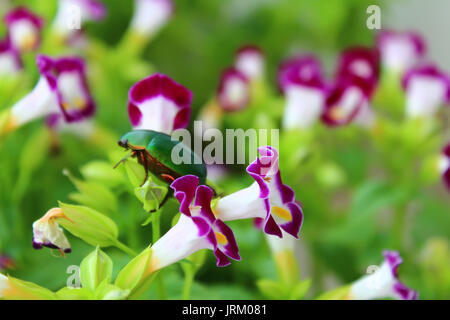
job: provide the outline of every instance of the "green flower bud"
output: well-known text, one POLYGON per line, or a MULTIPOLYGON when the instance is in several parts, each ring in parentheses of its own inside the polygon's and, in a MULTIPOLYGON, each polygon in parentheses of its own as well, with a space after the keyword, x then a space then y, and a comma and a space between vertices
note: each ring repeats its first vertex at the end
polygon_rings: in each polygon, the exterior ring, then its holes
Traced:
POLYGON ((89 244, 102 247, 113 246, 117 244, 118 230, 117 226, 113 220, 97 211, 85 206, 71 205, 60 202, 58 203, 65 216, 64 218, 57 218, 58 223, 71 233, 89 244))
POLYGON ((112 260, 102 251, 98 247, 83 260, 80 266, 80 277, 83 288, 86 288, 94 292, 100 284, 104 282, 109 283, 111 279, 112 274, 113 264, 112 260))
POLYGON ((154 277, 154 271, 152 258, 152 250, 150 246, 127 264, 119 273, 114 284, 118 287, 124 290, 130 290, 132 295, 137 296, 146 290, 150 284, 154 277))

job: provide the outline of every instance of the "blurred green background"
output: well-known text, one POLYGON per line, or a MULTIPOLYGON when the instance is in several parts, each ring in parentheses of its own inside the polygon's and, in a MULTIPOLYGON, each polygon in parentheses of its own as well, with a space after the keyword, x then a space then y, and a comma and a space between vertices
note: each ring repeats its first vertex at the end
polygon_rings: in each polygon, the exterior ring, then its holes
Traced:
MULTIPOLYGON (((336 59, 341 49, 354 45, 373 45, 375 32, 366 28, 367 8, 374 1, 356 0, 175 0, 175 16, 146 48, 141 60, 151 64, 151 70, 165 73, 194 92, 194 119, 200 109, 215 93, 220 73, 224 68, 233 64, 235 50, 245 44, 257 44, 264 50, 267 61, 267 80, 276 93, 276 70, 284 58, 297 53, 314 53, 323 60, 328 76, 332 76, 336 59)), ((298 177, 293 170, 284 175, 285 182, 292 185, 304 209, 305 217, 297 252, 303 278, 313 278, 313 285, 307 297, 312 298, 321 292, 355 280, 365 274, 367 266, 381 263, 381 251, 391 246, 390 229, 391 209, 402 201, 405 192, 373 170, 377 158, 367 136, 354 138, 354 132, 338 134, 332 129, 315 142, 321 149, 321 157, 330 160, 310 173, 299 167, 298 177), (322 182, 321 177, 337 166, 345 177, 345 186, 339 189, 322 182)), ((66 284, 66 267, 78 264, 93 248, 69 235, 74 252, 65 259, 55 258, 48 250, 34 251, 31 247, 31 224, 59 201, 71 202, 68 196, 76 189, 62 173, 64 167, 80 177, 80 167, 95 159, 106 159, 105 151, 97 146, 79 142, 77 138, 64 135, 59 153, 39 155, 39 151, 46 148, 45 135, 42 131, 42 123, 33 123, 6 138, 1 146, 0 163, 0 253, 7 253, 18 262, 11 275, 57 290, 66 284)), ((408 205, 412 207, 408 216, 404 246, 399 249, 405 261, 401 268, 402 281, 420 292, 421 298, 450 298, 449 269, 450 204, 448 194, 439 183, 415 193, 417 198, 408 205)), ((251 221, 230 223, 238 240, 242 261, 223 269, 216 269, 213 256, 209 254, 207 264, 200 270, 191 298, 253 299, 262 297, 256 287, 256 280, 263 278, 276 278, 275 266, 262 234, 254 229, 251 221)), ((125 62, 113 61, 100 71, 94 67, 90 72, 92 90, 98 106, 96 121, 118 137, 130 129, 126 108, 128 90, 135 81, 134 74, 128 78, 121 75, 129 65, 125 62)), ((107 45, 103 54, 112 56, 129 23, 133 10, 133 1, 104 0, 109 14, 104 21, 86 26, 89 36, 107 45)), ((119 220, 121 238, 136 249, 142 249, 151 241, 151 230, 146 226, 131 236, 132 224, 142 223, 146 216, 136 200, 118 198, 116 216, 119 220)), ((12 96, 2 96, 2 109, 7 107, 31 89, 37 77, 32 57, 27 57, 28 78, 19 85, 12 96)), ((179 265, 174 265, 164 272, 170 298, 179 298, 182 275, 179 265)), ((56 0, 14 1, 32 7, 50 22, 55 12, 56 0)), ((223 185, 228 192, 247 185, 251 181, 241 173, 223 185)), ((128 257, 115 249, 105 249, 115 262, 115 272, 128 261, 128 257)), ((165 231, 169 228, 176 205, 172 200, 166 209, 163 224, 165 231)), ((156 298, 153 287, 144 297, 156 298)), ((415 172, 411 172, 409 183, 413 184, 415 172)), ((384 10, 386 2, 376 1, 384 10)))

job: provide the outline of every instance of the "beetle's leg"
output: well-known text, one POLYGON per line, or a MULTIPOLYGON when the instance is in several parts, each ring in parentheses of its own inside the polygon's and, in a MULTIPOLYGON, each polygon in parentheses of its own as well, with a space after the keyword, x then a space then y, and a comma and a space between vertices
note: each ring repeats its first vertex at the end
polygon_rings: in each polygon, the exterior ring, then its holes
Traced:
POLYGON ((144 167, 145 173, 145 177, 141 185, 141 188, 144 185, 148 178, 148 164, 145 158, 145 156, 143 152, 140 152, 139 154, 139 158, 141 163, 144 167))
POLYGON ((161 174, 160 177, 165 181, 168 183, 172 183, 175 179, 174 177, 168 174, 161 174))
POLYGON ((131 156, 132 156, 132 153, 128 155, 121 159, 113 168, 116 169, 120 164, 124 162, 131 156))

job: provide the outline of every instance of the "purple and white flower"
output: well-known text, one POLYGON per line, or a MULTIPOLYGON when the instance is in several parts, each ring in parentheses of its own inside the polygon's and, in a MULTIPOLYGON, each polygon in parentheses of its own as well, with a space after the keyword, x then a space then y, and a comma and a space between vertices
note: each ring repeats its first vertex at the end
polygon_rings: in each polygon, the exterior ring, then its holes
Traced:
POLYGON ((41 76, 34 90, 13 106, 11 114, 11 122, 14 128, 41 117, 55 115, 59 115, 65 122, 72 123, 81 121, 92 116, 95 112, 95 104, 90 93, 86 77, 86 73, 84 61, 80 58, 75 57, 51 58, 40 54, 37 58, 37 66, 41 76))
POLYGON ((341 81, 346 80, 365 83, 367 90, 366 94, 370 96, 372 95, 377 85, 379 74, 379 55, 377 51, 373 49, 362 47, 352 47, 342 52, 339 59, 336 77, 337 81, 341 81))
POLYGON ((397 251, 384 251, 383 254, 385 259, 383 264, 372 273, 353 283, 350 289, 349 298, 353 300, 367 300, 387 298, 406 300, 417 300, 419 296, 417 292, 405 286, 398 278, 398 266, 402 263, 402 259, 397 251))
POLYGON ((450 191, 450 143, 443 149, 441 158, 439 164, 439 168, 442 174, 443 179, 445 184, 450 191))
POLYGON ((174 8, 172 0, 135 0, 134 2, 135 6, 131 24, 132 31, 143 37, 150 37, 157 33, 168 21, 173 14, 174 8))
POLYGON ((364 127, 370 127, 374 125, 375 117, 374 113, 370 105, 370 93, 372 89, 365 81, 356 78, 350 79, 346 78, 339 81, 330 91, 327 97, 324 112, 322 115, 322 121, 329 126, 337 126, 346 125, 350 123, 354 123, 364 127))
POLYGON ((33 238, 32 242, 35 249, 42 249, 43 247, 47 247, 53 249, 58 249, 63 255, 71 252, 71 248, 62 228, 58 224, 55 220, 57 218, 63 218, 68 219, 64 214, 60 208, 53 208, 46 213, 42 218, 38 220, 33 223, 33 238))
POLYGON ((101 21, 106 15, 106 7, 102 2, 95 0, 59 0, 57 12, 53 24, 54 30, 68 40, 75 36, 79 36, 79 32, 85 22, 92 21, 101 21), (79 26, 72 25, 75 14, 79 14, 79 26))
POLYGON ((255 181, 251 186, 236 192, 219 200, 214 210, 216 217, 224 221, 228 221, 241 219, 258 218, 262 219, 262 225, 265 233, 282 237, 282 230, 294 237, 297 238, 303 221, 303 213, 301 207, 295 200, 295 195, 293 190, 288 186, 282 183, 281 176, 278 166, 278 152, 273 147, 267 146, 258 149, 261 156, 247 167, 247 172, 255 181))
POLYGON ((23 66, 21 60, 20 55, 11 45, 10 41, 6 40, 0 40, 0 76, 14 75, 21 71, 23 66))
POLYGON ((188 175, 177 179, 172 183, 171 188, 175 191, 174 196, 180 203, 180 209, 181 215, 177 224, 173 227, 151 247, 152 251, 151 261, 152 271, 158 270, 183 259, 195 252, 202 249, 208 249, 213 250, 217 261, 217 266, 223 267, 230 264, 228 257, 235 260, 240 260, 237 243, 231 229, 222 221, 216 218, 213 213, 211 207, 211 203, 213 192, 211 188, 203 185, 199 185, 199 178, 192 175, 188 175))
POLYGON ((265 63, 264 54, 262 50, 258 47, 253 45, 249 45, 240 48, 236 53, 235 62, 235 68, 247 77, 251 81, 257 80, 262 78, 264 74, 265 68, 265 63))
POLYGON ((450 78, 433 65, 426 65, 420 67, 414 68, 410 70, 404 75, 402 83, 406 94, 406 115, 411 118, 433 116, 438 110, 442 106, 450 101, 450 78))
POLYGON ((234 68, 229 68, 224 70, 221 76, 218 89, 217 98, 220 105, 224 110, 229 111, 234 111, 241 110, 249 104, 250 100, 250 90, 249 81, 247 77, 241 72, 234 68))
POLYGON ((326 85, 322 73, 322 68, 319 61, 314 56, 303 56, 291 59, 283 63, 280 68, 278 78, 279 86, 284 93, 286 98, 286 104, 283 119, 283 127, 287 129, 296 128, 308 128, 312 126, 322 114, 326 97, 326 85))
POLYGON ((159 74, 155 74, 138 82, 130 89, 129 94, 128 112, 131 123, 134 129, 139 129, 152 130, 168 134, 177 129, 186 128, 189 122, 191 113, 192 92, 165 75, 159 74))
POLYGON ((24 7, 19 7, 7 13, 4 19, 8 30, 8 38, 12 46, 19 52, 27 52, 35 50, 39 47, 41 39, 41 30, 43 26, 43 20, 39 17, 24 7))
POLYGON ((415 66, 425 54, 426 48, 425 44, 421 36, 413 32, 397 32, 390 30, 383 30, 378 34, 377 41, 377 46, 380 52, 383 66, 389 71, 402 73, 407 70, 415 66))

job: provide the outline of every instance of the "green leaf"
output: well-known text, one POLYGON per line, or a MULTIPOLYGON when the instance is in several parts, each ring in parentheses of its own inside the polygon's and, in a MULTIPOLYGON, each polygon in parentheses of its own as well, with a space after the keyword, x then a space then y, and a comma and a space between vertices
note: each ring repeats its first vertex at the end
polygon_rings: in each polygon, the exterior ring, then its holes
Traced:
POLYGON ((127 290, 133 290, 139 284, 147 269, 152 255, 152 251, 151 247, 149 247, 143 251, 136 257, 129 262, 119 273, 115 281, 115 285, 122 289, 127 290))
POLYGON ((119 170, 115 170, 112 165, 108 162, 104 161, 91 161, 85 165, 80 168, 80 172, 86 180, 91 180, 101 184, 109 186, 112 188, 116 187, 121 184, 125 182, 122 174, 119 170))
POLYGON ((103 281, 98 287, 95 293, 95 295, 96 299, 107 300, 123 300, 127 298, 130 292, 130 290, 124 290, 112 284, 107 283, 103 281))
POLYGON ((124 163, 125 168, 129 179, 131 183, 135 188, 141 186, 144 180, 145 176, 145 171, 144 167, 135 161, 127 159, 124 163))
POLYGON ((98 247, 83 260, 80 266, 80 277, 83 288, 87 288, 92 291, 95 291, 96 289, 102 282, 109 283, 111 279, 112 273, 113 263, 111 259, 102 251, 98 247))
POLYGON ((349 294, 350 290, 350 284, 346 286, 340 287, 338 288, 322 294, 316 299, 318 300, 346 300, 349 294))
POLYGON ((20 199, 26 190, 31 180, 33 174, 44 162, 48 156, 50 148, 50 137, 49 130, 45 128, 41 128, 32 134, 23 147, 19 162, 19 167, 20 169, 14 191, 14 196, 16 199, 20 199))
POLYGON ((257 286, 263 295, 270 299, 276 300, 283 299, 284 299, 285 294, 279 283, 275 281, 268 279, 262 279, 257 282, 257 286))
POLYGON ((65 287, 56 292, 56 295, 59 300, 89 300, 93 299, 93 297, 92 292, 85 288, 77 288, 65 287))
POLYGON ((6 285, 9 289, 2 293, 2 298, 6 300, 53 300, 57 298, 56 294, 49 290, 34 283, 25 281, 15 278, 8 276, 6 285))
POLYGON ((103 185, 99 183, 91 181, 87 182, 76 178, 67 170, 62 171, 72 182, 76 187, 82 196, 76 196, 72 195, 73 200, 80 201, 81 204, 91 207, 103 212, 116 212, 118 207, 116 198, 114 194, 107 188, 103 185))
POLYGON ((103 247, 112 246, 117 243, 118 229, 114 221, 105 215, 91 208, 83 206, 64 204, 66 203, 59 202, 59 206, 63 210, 64 214, 68 219, 62 218, 57 219, 58 223, 71 233, 91 245, 103 247))
POLYGON ((290 294, 290 299, 293 300, 299 300, 303 298, 306 295, 310 288, 311 284, 311 279, 306 279, 308 280, 305 280, 296 284, 293 288, 290 294))

